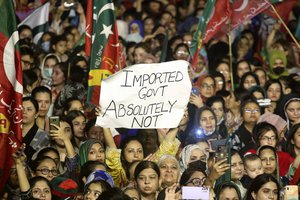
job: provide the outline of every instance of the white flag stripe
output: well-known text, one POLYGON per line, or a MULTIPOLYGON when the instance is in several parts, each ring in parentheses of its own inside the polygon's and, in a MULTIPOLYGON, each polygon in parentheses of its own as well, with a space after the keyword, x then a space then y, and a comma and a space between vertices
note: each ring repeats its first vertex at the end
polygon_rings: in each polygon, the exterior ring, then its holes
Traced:
POLYGON ((35 27, 43 24, 47 21, 48 21, 49 12, 50 6, 50 2, 48 2, 38 8, 21 22, 18 26, 18 27, 24 24, 28 25, 29 26, 33 29, 35 27))
MULTIPOLYGON (((50 6, 50 2, 48 2, 38 8, 26 18, 18 25, 18 27, 22 25, 28 25, 32 30, 36 27, 43 25, 48 21, 50 6)), ((42 32, 39 32, 34 35, 34 43, 37 43, 40 38, 44 30, 41 30, 42 32)))

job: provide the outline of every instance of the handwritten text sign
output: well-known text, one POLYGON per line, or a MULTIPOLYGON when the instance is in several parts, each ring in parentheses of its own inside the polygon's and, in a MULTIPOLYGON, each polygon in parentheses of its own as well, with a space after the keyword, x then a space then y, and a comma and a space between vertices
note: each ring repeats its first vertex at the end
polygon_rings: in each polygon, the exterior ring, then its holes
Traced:
POLYGON ((188 73, 188 67, 189 63, 182 60, 169 62, 152 64, 139 64, 128 67, 122 70, 102 81, 100 102, 102 113, 97 119, 97 124, 103 127, 118 128, 118 127, 131 128, 170 128, 177 127, 183 115, 190 96, 191 84, 188 73))

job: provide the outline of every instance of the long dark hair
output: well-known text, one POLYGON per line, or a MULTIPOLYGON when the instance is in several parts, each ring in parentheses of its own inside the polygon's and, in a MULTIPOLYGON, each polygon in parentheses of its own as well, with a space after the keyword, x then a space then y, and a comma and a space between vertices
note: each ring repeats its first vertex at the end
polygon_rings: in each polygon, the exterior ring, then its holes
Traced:
POLYGON ((287 139, 286 148, 287 152, 290 153, 291 156, 295 158, 297 156, 294 148, 295 146, 295 144, 291 142, 294 138, 294 137, 297 132, 297 131, 300 127, 300 123, 296 123, 298 124, 293 125, 291 129, 289 130, 287 139))
POLYGON ((149 161, 143 160, 145 161, 141 161, 136 167, 134 173, 134 177, 136 181, 138 177, 138 176, 141 172, 142 171, 145 169, 146 169, 150 168, 154 170, 158 176, 159 179, 160 175, 160 170, 157 164, 151 161, 149 161))
MULTIPOLYGON (((138 137, 134 136, 129 136, 127 137, 122 141, 120 145, 121 151, 121 158, 122 166, 128 176, 129 172, 129 167, 131 163, 128 162, 125 158, 125 149, 130 142, 135 141, 139 142, 141 145, 142 147, 142 144, 138 137)), ((143 150, 144 152, 144 147, 143 150)))
POLYGON ((276 184, 278 191, 276 195, 277 195, 277 199, 279 199, 279 193, 280 187, 278 182, 274 177, 274 176, 267 174, 260 174, 262 175, 258 175, 252 182, 252 183, 249 188, 246 195, 246 200, 254 200, 253 196, 252 198, 252 193, 253 193, 257 194, 259 190, 260 190, 263 185, 269 182, 274 182, 276 184))

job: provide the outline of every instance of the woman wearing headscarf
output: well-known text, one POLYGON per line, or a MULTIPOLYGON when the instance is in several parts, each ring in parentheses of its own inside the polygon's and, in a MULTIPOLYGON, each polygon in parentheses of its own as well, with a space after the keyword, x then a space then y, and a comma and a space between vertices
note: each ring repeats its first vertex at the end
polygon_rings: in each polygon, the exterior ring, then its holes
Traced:
POLYGON ((78 164, 79 172, 83 164, 90 160, 97 160, 103 163, 105 162, 105 149, 101 141, 96 139, 89 139, 82 144, 79 149, 79 162, 78 164))
POLYGON ((192 145, 188 145, 183 148, 179 156, 179 160, 180 172, 182 173, 188 168, 189 164, 198 160, 200 160, 204 162, 206 162, 207 158, 205 154, 200 146, 195 144, 190 144, 192 145))

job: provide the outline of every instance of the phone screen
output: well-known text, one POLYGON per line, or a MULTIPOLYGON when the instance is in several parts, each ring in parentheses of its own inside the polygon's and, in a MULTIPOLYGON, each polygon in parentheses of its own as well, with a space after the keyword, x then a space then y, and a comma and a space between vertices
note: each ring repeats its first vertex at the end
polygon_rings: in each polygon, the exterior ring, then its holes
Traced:
POLYGON ((49 118, 50 130, 56 130, 58 129, 54 127, 53 124, 57 126, 60 126, 60 121, 59 116, 52 116, 50 117, 49 118))
POLYGON ((209 189, 204 187, 193 187, 183 186, 182 189, 182 198, 185 199, 194 199, 209 200, 209 189))

